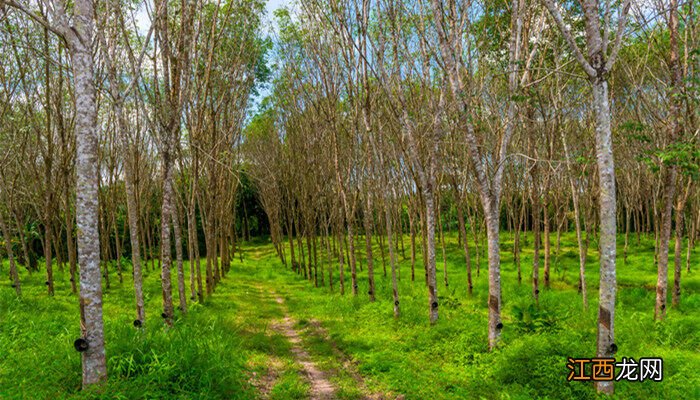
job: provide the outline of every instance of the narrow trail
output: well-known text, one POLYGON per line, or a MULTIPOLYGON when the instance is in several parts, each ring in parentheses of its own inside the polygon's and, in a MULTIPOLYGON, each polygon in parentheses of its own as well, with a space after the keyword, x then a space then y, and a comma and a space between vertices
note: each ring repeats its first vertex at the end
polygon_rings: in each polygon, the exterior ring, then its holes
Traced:
POLYGON ((252 377, 251 384, 257 389, 261 399, 278 398, 304 398, 314 400, 322 400, 343 398, 361 400, 404 400, 404 395, 371 389, 360 372, 357 363, 350 355, 345 353, 331 337, 320 321, 313 318, 301 319, 295 311, 295 302, 286 303, 285 296, 286 292, 265 280, 252 276, 246 283, 249 289, 257 293, 253 296, 245 296, 246 301, 252 301, 250 307, 246 307, 258 322, 262 331, 273 343, 261 358, 256 360, 257 374, 252 377), (296 378, 298 387, 302 392, 289 391, 290 373, 296 378))
POLYGON ((292 352, 299 363, 302 367, 311 387, 310 394, 310 399, 315 400, 327 400, 335 398, 335 388, 332 383, 328 380, 326 373, 319 369, 316 364, 312 361, 310 355, 302 346, 302 342, 299 334, 294 327, 295 322, 289 315, 283 298, 275 295, 275 301, 283 308, 285 316, 280 322, 272 325, 272 328, 285 336, 292 345, 292 352))

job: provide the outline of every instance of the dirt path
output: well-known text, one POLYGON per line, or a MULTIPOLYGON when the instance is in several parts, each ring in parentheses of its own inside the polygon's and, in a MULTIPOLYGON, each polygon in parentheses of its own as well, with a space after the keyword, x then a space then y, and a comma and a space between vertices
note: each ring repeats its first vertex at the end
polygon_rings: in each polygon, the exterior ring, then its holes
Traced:
POLYGON ((335 388, 332 383, 328 380, 326 373, 319 369, 312 360, 308 352, 302 347, 300 335, 294 328, 294 321, 289 315, 283 298, 275 295, 275 300, 284 310, 285 315, 281 322, 272 325, 272 328, 287 337, 292 346, 292 352, 299 363, 302 367, 311 387, 310 395, 310 399, 315 400, 335 399, 335 388))

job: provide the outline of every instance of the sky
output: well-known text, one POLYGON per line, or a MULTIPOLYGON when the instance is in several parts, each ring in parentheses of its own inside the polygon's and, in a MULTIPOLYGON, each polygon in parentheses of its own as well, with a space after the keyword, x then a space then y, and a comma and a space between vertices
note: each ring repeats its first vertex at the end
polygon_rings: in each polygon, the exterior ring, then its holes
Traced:
MULTIPOLYGON (((148 15, 144 6, 142 5, 139 9, 136 14, 137 24, 139 31, 139 33, 144 34, 147 32, 150 26, 150 21, 148 15)), ((272 22, 273 16, 273 11, 277 9, 291 4, 292 0, 268 0, 266 6, 266 11, 268 20, 272 22)))
POLYGON ((282 7, 289 4, 291 0, 268 0, 266 8, 267 8, 267 12, 268 16, 272 16, 272 11, 275 11, 274 10, 282 7))

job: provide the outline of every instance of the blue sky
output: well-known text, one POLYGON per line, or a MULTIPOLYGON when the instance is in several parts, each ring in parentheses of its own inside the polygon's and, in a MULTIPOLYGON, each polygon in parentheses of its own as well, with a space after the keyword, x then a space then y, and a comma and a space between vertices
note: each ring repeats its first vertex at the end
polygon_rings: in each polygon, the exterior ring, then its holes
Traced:
MULTIPOLYGON (((150 21, 147 13, 145 8, 142 4, 136 14, 137 24, 140 33, 145 34, 150 26, 150 21)), ((268 0, 266 6, 267 16, 270 21, 272 21, 273 11, 284 6, 291 4, 291 0, 268 0)))
POLYGON ((268 16, 271 16, 273 11, 276 9, 286 5, 290 3, 290 1, 288 0, 268 0, 267 5, 267 12, 268 16))

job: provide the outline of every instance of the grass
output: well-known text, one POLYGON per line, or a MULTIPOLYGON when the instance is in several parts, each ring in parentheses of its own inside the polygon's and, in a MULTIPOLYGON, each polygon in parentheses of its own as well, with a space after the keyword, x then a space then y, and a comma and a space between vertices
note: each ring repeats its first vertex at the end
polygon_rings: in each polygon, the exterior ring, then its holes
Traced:
MULTIPOLYGON (((435 327, 428 324, 428 300, 419 253, 416 268, 416 282, 410 281, 410 262, 399 255, 401 275, 399 291, 402 316, 398 321, 392 317, 391 282, 382 276, 382 262, 378 249, 374 249, 378 302, 368 303, 366 269, 358 271, 359 297, 338 294, 337 265, 332 264, 335 292, 330 294, 327 286, 318 288, 281 265, 268 241, 247 243, 243 263, 235 259, 232 270, 204 305, 191 304, 188 315, 178 315, 173 329, 162 327, 159 275, 155 270, 145 276, 147 322, 144 332, 134 329, 133 292, 128 270, 121 285, 113 274, 111 288, 105 292, 104 305, 109 381, 99 392, 80 391, 80 357, 71 344, 79 335, 78 297, 71 295, 67 272, 56 271, 56 297, 47 298, 43 273, 28 275, 22 270, 23 298, 18 300, 6 279, 0 288, 0 399, 96 398, 122 399, 246 399, 258 397, 261 378, 272 377, 264 389, 269 397, 279 399, 307 398, 309 389, 292 354, 288 340, 271 328, 271 322, 284 316, 271 291, 284 298, 311 358, 330 375, 340 399, 362 398, 367 392, 402 395, 407 399, 463 399, 597 398, 591 383, 567 382, 566 357, 592 357, 595 351, 598 270, 595 250, 590 250, 587 268, 590 309, 584 313, 577 289, 578 260, 574 234, 564 234, 559 254, 552 257, 552 289, 541 289, 539 308, 534 307, 531 291, 532 236, 522 253, 523 283, 519 285, 510 250, 513 242, 507 232, 503 238, 502 280, 504 329, 502 346, 494 352, 487 351, 487 270, 485 254, 481 256, 481 274, 474 277, 474 296, 467 296, 464 258, 454 236, 447 235, 448 288, 443 287, 441 251, 437 250, 440 305, 440 319, 435 327), (353 371, 362 375, 365 385, 359 385, 353 371)), ((700 399, 700 278, 696 272, 683 273, 681 307, 669 309, 667 321, 660 323, 653 320, 656 273, 652 241, 645 237, 638 247, 633 239, 627 263, 618 257, 618 297, 615 322, 617 357, 664 357, 664 382, 617 382, 615 398, 700 399)), ((691 260, 693 269, 700 260, 695 254, 691 260)), ((350 288, 348 272, 345 287, 350 288)))
MULTIPOLYGON (((334 271, 336 293, 328 294, 328 288, 314 288, 291 271, 283 270, 269 249, 260 254, 261 264, 277 265, 275 273, 266 273, 265 280, 285 290, 291 313, 301 321, 320 320, 333 342, 356 361, 370 388, 374 391, 400 393, 415 399, 484 398, 493 399, 566 398, 596 398, 591 383, 567 382, 566 357, 595 357, 598 274, 598 261, 594 242, 588 255, 587 274, 590 308, 584 313, 581 296, 577 293, 578 257, 574 234, 564 234, 558 256, 552 256, 552 289, 541 289, 539 309, 535 307, 531 291, 532 236, 522 254, 523 283, 519 285, 511 253, 510 233, 503 236, 502 277, 504 330, 502 347, 492 353, 487 350, 487 275, 486 256, 482 253, 480 277, 474 274, 474 296, 468 298, 463 255, 454 236, 447 236, 448 288, 444 288, 441 251, 437 251, 440 306, 440 319, 436 326, 430 327, 428 321, 428 297, 424 282, 420 253, 417 258, 416 281, 410 281, 410 261, 399 256, 402 279, 399 286, 402 317, 397 321, 392 318, 391 280, 382 277, 382 264, 378 250, 374 250, 378 302, 367 302, 366 270, 359 273, 359 297, 338 295, 337 271, 334 271)), ((618 357, 664 357, 664 382, 617 382, 615 398, 641 398, 676 399, 700 398, 700 276, 695 272, 683 273, 681 307, 670 309, 664 323, 653 321, 656 274, 653 241, 645 237, 639 246, 631 245, 627 263, 620 256, 618 262, 618 297, 615 324, 618 357)), ((322 361, 331 357, 329 351, 317 344, 311 347, 322 361)), ((694 254, 690 265, 694 268, 700 259, 694 254)), ((673 282, 671 267, 669 282, 673 282)), ((472 248, 473 262, 476 248, 472 248)))
POLYGON ((23 270, 22 279, 23 298, 17 299, 8 282, 4 282, 0 295, 0 399, 250 399, 258 397, 250 382, 251 374, 261 374, 273 356, 285 366, 281 378, 273 389, 276 398, 301 398, 306 390, 285 338, 268 330, 269 319, 280 317, 273 301, 262 298, 255 288, 232 277, 225 280, 217 287, 217 292, 202 305, 190 302, 188 315, 177 314, 175 325, 171 330, 164 327, 159 315, 162 311, 159 272, 153 271, 145 273, 144 288, 147 317, 144 331, 133 328, 135 312, 131 279, 120 285, 114 274, 110 290, 104 292, 104 318, 109 380, 106 386, 97 391, 80 391, 81 375, 80 354, 73 349, 73 341, 80 336, 77 296, 70 294, 69 273, 56 271, 56 296, 50 299, 46 294, 43 272, 29 276, 23 270))

